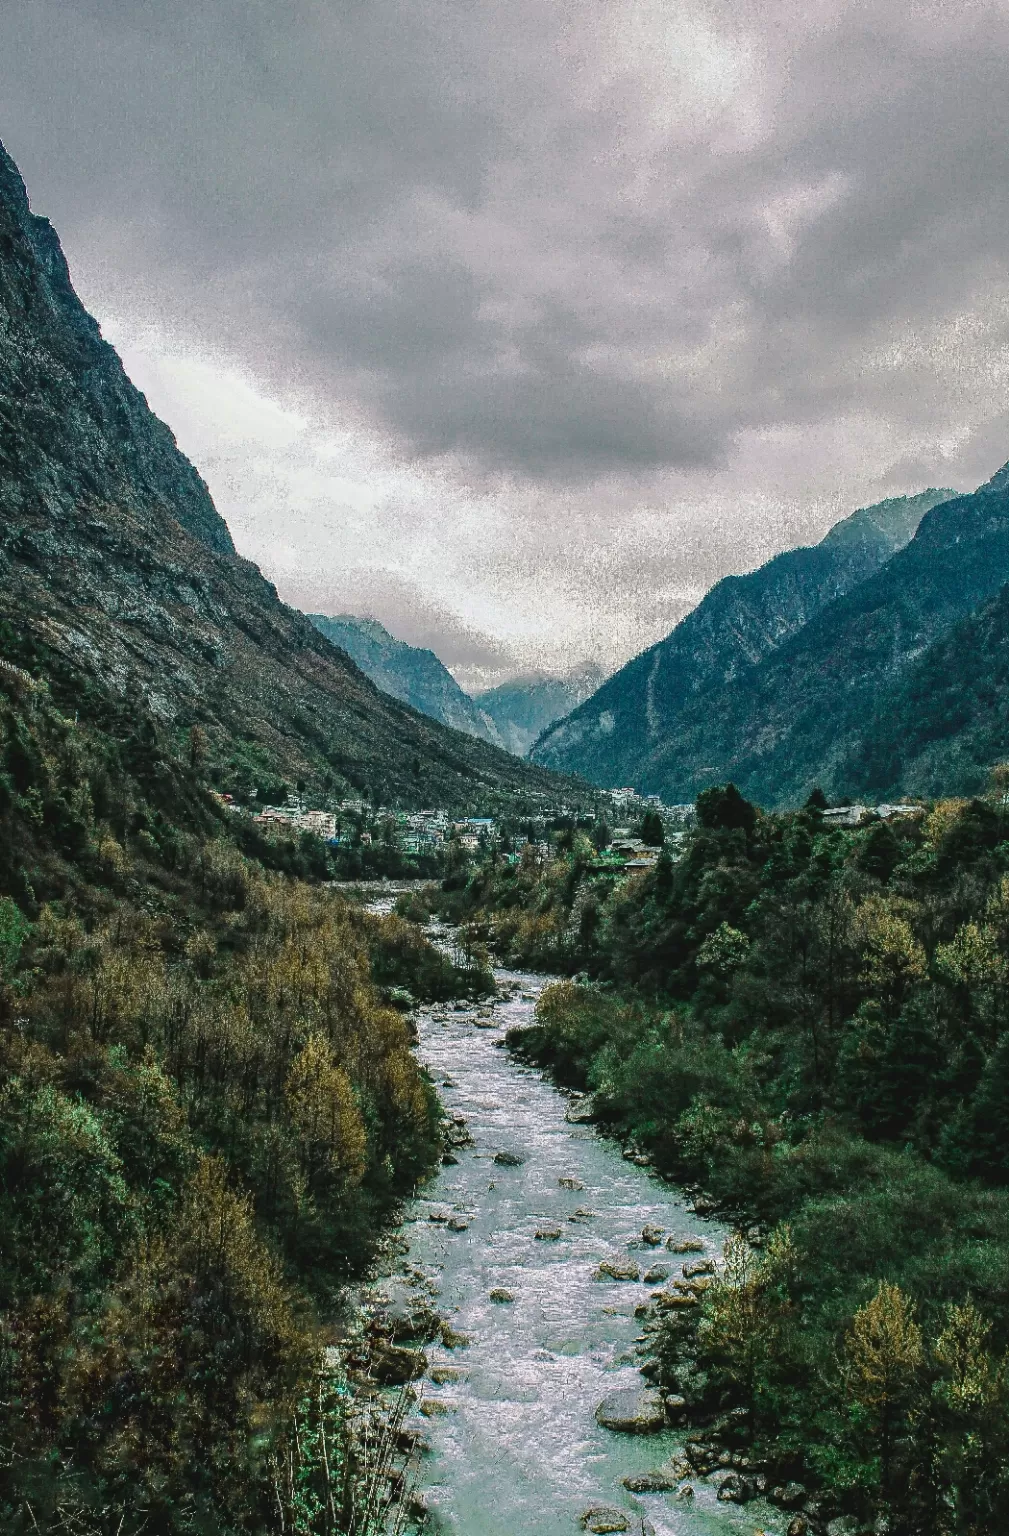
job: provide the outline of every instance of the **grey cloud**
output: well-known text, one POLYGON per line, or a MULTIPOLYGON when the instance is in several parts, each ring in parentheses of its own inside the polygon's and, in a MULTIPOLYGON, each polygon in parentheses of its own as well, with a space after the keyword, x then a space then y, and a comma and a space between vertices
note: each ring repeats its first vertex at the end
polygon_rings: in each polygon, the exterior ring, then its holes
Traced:
POLYGON ((432 649, 448 668, 505 675, 516 670, 516 659, 509 647, 463 622, 443 606, 431 601, 419 587, 383 570, 365 569, 342 573, 336 578, 302 576, 277 583, 282 598, 305 611, 322 612, 333 616, 347 612, 379 620, 395 637, 415 646, 432 649))
MULTIPOLYGON (((984 303, 988 285, 1004 276, 1009 229, 1009 18, 993 3, 962 12, 876 3, 709 9, 729 45, 753 44, 735 101, 684 103, 672 52, 667 80, 652 58, 613 59, 596 10, 554 0, 508 0, 466 9, 446 0, 386 0, 325 6, 308 1, 164 0, 157 7, 105 0, 7 0, 0 70, 6 135, 36 197, 74 247, 150 273, 163 304, 278 385, 294 381, 373 420, 403 453, 456 456, 470 475, 501 474, 565 484, 672 469, 709 475, 728 464, 740 433, 876 411, 902 430, 931 431, 960 410, 954 369, 909 363, 899 388, 864 364, 881 339, 984 303), (804 218, 801 203, 826 187, 825 200, 804 218)), ((613 37, 637 11, 614 2, 613 37)), ((655 9, 655 55, 667 46, 655 9)))

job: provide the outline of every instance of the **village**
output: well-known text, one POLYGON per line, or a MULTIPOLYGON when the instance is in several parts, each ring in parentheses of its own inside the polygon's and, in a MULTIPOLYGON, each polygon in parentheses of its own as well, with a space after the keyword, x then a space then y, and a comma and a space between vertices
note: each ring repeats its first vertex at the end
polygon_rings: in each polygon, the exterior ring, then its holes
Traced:
POLYGON ((533 815, 503 818, 489 815, 455 816, 441 808, 412 811, 373 805, 363 799, 346 799, 324 807, 308 805, 302 796, 289 792, 284 802, 255 810, 224 794, 214 796, 230 814, 245 816, 267 836, 309 835, 319 839, 336 857, 354 852, 368 864, 381 863, 382 853, 427 866, 422 871, 431 874, 433 865, 475 860, 490 851, 507 862, 517 863, 524 857, 546 862, 564 845, 565 835, 580 831, 592 840, 596 853, 589 867, 600 874, 642 871, 654 866, 663 848, 674 857, 678 842, 696 819, 693 804, 665 805, 657 795, 642 796, 629 787, 600 793, 596 816, 587 816, 562 803, 540 806, 533 815))
MULTIPOLYGON (((307 804, 303 796, 289 791, 284 802, 253 809, 222 793, 215 798, 232 815, 246 817, 259 833, 272 840, 292 837, 317 839, 335 878, 438 878, 471 865, 488 855, 511 865, 532 861, 541 865, 568 851, 577 833, 593 845, 585 860, 586 872, 602 879, 633 875, 653 869, 661 856, 675 863, 685 836, 697 822, 694 804, 664 804, 657 795, 643 795, 628 787, 599 792, 594 815, 562 803, 538 805, 534 813, 522 816, 455 815, 444 809, 406 810, 374 804, 357 797, 322 806, 307 804)), ((887 803, 878 805, 850 804, 819 808, 826 827, 856 828, 872 816, 884 821, 923 814, 919 804, 887 803)))

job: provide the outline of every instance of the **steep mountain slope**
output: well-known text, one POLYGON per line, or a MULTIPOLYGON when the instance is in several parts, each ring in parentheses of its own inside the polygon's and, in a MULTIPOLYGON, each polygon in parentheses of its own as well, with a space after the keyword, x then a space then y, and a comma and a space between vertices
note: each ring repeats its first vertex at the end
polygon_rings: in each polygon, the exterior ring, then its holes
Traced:
MULTIPOLYGON (((925 515, 913 540, 874 575, 818 613, 801 632, 733 682, 703 694, 683 712, 675 735, 645 758, 641 766, 642 788, 683 799, 708 783, 732 778, 746 794, 767 805, 795 803, 818 781, 835 795, 889 778, 891 787, 911 787, 916 775, 912 745, 899 749, 891 770, 884 766, 888 713, 898 706, 910 726, 916 691, 927 689, 930 664, 940 665, 985 626, 955 633, 952 628, 997 594, 1009 577, 1009 474, 1002 471, 978 491, 946 502, 925 515), (927 649, 938 641, 940 648, 927 657, 927 649)), ((961 676, 970 674, 973 659, 963 655, 957 665, 961 676)), ((950 792, 959 786, 947 780, 942 787, 950 792)))
POLYGON ((226 785, 239 788, 279 777, 371 790, 385 799, 468 804, 493 796, 564 795, 554 779, 498 750, 443 728, 386 697, 304 617, 284 605, 253 563, 240 559, 200 477, 127 379, 119 361, 75 296, 59 244, 48 222, 32 215, 18 170, 0 147, 0 615, 7 621, 2 656, 46 677, 58 702, 83 716, 140 713, 151 720, 167 756, 178 754, 191 726, 201 724, 226 785))
POLYGON ((818 545, 785 552, 750 574, 722 579, 665 639, 633 659, 569 716, 546 731, 529 754, 533 760, 560 770, 578 772, 606 788, 627 784, 645 790, 645 764, 679 728, 681 717, 696 697, 712 687, 729 683, 796 634, 821 608, 868 578, 910 539, 924 514, 955 494, 948 490, 928 490, 915 497, 892 499, 861 510, 836 525, 818 545))
POLYGON ((346 615, 330 616, 310 614, 311 621, 326 638, 347 652, 364 673, 382 691, 443 724, 499 746, 507 746, 490 717, 462 690, 449 671, 432 651, 397 640, 378 621, 346 615))
POLYGON ((493 721, 506 747, 517 755, 525 756, 538 738, 551 724, 567 715, 601 686, 605 676, 600 669, 590 663, 563 677, 554 677, 536 674, 517 678, 475 696, 477 704, 493 721))
POLYGON ((1009 586, 1003 586, 995 597, 945 632, 908 666, 896 682, 882 690, 837 776, 852 791, 879 798, 898 790, 931 798, 954 789, 967 794, 983 791, 992 764, 1009 756, 1009 586))

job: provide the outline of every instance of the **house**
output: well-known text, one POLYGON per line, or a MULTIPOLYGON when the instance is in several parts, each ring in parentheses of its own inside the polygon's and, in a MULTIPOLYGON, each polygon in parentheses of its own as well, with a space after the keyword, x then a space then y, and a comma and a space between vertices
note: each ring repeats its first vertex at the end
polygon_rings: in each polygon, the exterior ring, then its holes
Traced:
POLYGON ((858 827, 870 814, 869 808, 860 804, 841 806, 827 809, 822 812, 822 817, 825 824, 831 827, 858 827))

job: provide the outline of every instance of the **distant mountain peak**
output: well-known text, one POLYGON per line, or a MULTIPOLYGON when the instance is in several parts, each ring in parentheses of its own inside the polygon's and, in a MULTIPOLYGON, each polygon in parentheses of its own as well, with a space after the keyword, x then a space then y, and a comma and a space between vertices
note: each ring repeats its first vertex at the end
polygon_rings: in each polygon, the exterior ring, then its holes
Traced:
POLYGON ((441 723, 498 746, 504 745, 496 726, 488 714, 465 693, 433 651, 398 640, 376 619, 343 613, 335 616, 309 615, 311 621, 326 638, 346 652, 377 687, 384 692, 441 723))

